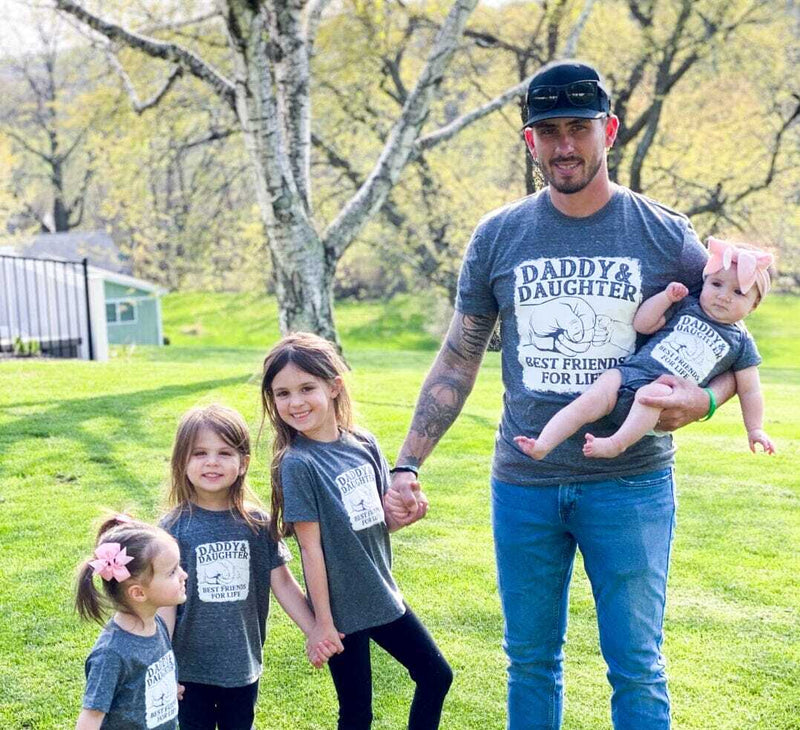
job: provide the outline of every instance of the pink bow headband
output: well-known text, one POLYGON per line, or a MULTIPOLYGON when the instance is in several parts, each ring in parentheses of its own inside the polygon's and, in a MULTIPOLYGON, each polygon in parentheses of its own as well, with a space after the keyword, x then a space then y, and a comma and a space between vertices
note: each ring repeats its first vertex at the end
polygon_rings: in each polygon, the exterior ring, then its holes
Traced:
POLYGON ((104 580, 109 581, 113 578, 119 582, 121 582, 129 578, 131 574, 125 566, 135 558, 126 554, 126 548, 121 547, 119 543, 109 542, 102 544, 96 548, 95 555, 97 559, 89 562, 94 570, 94 575, 100 575, 104 580))
POLYGON ((722 269, 729 270, 732 264, 737 264, 737 275, 741 291, 746 294, 755 283, 762 299, 767 294, 770 288, 770 276, 768 270, 774 259, 773 255, 759 250, 738 247, 727 241, 709 237, 708 241, 709 259, 703 270, 704 276, 718 272, 722 269))

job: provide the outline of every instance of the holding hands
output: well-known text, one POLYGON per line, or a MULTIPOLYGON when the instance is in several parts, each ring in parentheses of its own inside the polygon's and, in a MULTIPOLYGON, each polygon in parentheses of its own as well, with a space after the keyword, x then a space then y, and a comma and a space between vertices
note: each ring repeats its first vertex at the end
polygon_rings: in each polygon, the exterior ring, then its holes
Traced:
POLYGON ((332 656, 343 651, 344 647, 341 640, 345 635, 337 631, 334 625, 317 622, 306 638, 306 654, 309 661, 315 668, 322 668, 332 656))
POLYGON ((388 530, 391 532, 411 524, 425 517, 428 510, 429 504, 416 475, 409 471, 399 471, 392 474, 392 480, 390 488, 384 497, 383 503, 388 530))

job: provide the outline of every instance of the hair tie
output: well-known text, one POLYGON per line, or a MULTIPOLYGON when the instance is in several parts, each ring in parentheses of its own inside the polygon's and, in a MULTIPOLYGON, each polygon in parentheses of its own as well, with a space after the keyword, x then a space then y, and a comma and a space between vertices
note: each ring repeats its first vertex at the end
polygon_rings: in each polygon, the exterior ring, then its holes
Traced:
POLYGON ((722 269, 729 270, 733 263, 737 263, 737 275, 741 291, 746 294, 755 283, 762 299, 767 294, 770 288, 770 276, 768 270, 774 259, 773 255, 763 251, 737 247, 736 245, 726 241, 710 237, 708 239, 709 259, 703 270, 703 276, 715 273, 722 269))
POLYGON ((119 543, 109 542, 102 544, 95 549, 95 555, 97 559, 89 562, 94 571, 93 575, 100 575, 102 579, 109 581, 113 578, 119 582, 121 582, 129 578, 131 574, 125 566, 135 558, 126 554, 126 548, 121 547, 119 543))

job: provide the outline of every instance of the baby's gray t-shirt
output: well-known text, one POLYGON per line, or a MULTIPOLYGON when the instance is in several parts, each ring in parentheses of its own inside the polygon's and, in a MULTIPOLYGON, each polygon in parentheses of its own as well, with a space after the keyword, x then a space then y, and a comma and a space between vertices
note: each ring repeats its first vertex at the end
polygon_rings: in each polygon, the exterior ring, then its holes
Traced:
POLYGON ((112 619, 105 626, 85 663, 86 687, 83 702, 83 708, 106 713, 101 726, 102 730, 174 730, 177 726, 178 701, 177 696, 176 664, 167 629, 161 618, 156 616, 156 634, 148 637, 136 635, 122 629, 112 619))
POLYGON ((761 360, 756 344, 743 323, 726 324, 715 321, 704 312, 695 298, 688 297, 678 303, 665 325, 650 338, 647 343, 623 363, 620 369, 623 377, 622 386, 637 389, 666 373, 670 373, 704 387, 716 376, 728 370, 738 371, 760 364, 761 360))
POLYGON ((243 519, 228 511, 211 511, 195 506, 179 509, 167 516, 161 524, 179 542, 181 565, 188 574, 185 604, 178 606, 173 645, 178 664, 178 680, 227 687, 246 686, 258 680, 262 670, 262 648, 266 638, 271 570, 287 562, 290 556, 284 542, 277 543, 269 536, 266 524, 254 532, 243 519))
POLYGON ((388 466, 371 434, 359 432, 359 437, 344 432, 337 441, 329 442, 314 441, 298 433, 281 466, 281 484, 284 496, 284 515, 287 522, 318 522, 327 573, 330 605, 335 627, 345 634, 389 623, 405 613, 403 599, 391 573, 391 545, 381 502, 389 481, 388 466))
MULTIPOLYGON (((687 218, 625 188, 615 186, 610 202, 589 217, 569 218, 553 207, 548 188, 487 215, 477 226, 463 261, 456 304, 457 311, 467 315, 500 315, 502 339, 503 411, 496 439, 493 475, 498 480, 521 485, 549 485, 638 474, 670 467, 674 451, 671 437, 645 437, 618 457, 600 462, 582 455, 586 426, 539 462, 528 458, 513 442, 515 435, 538 436, 546 421, 588 387, 605 370, 616 367, 636 349, 637 336, 632 323, 638 305, 673 281, 684 282, 695 295, 701 290, 701 274, 707 255, 687 218)), ((592 434, 608 437, 617 427, 607 417, 591 425, 592 434)))

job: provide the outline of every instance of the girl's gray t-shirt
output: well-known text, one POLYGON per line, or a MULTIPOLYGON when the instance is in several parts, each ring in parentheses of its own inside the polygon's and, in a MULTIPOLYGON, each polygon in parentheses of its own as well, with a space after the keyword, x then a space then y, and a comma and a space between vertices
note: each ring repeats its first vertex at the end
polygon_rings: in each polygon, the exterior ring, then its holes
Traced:
POLYGON ((177 696, 176 663, 165 624, 160 617, 156 616, 156 634, 148 637, 133 634, 119 627, 112 619, 105 626, 85 663, 86 685, 82 708, 106 712, 101 726, 102 730, 174 730, 177 726, 178 701, 177 696))
MULTIPOLYGON (((588 459, 582 453, 586 426, 539 462, 528 458, 512 441, 518 435, 537 437, 547 420, 587 388, 603 371, 620 365, 645 338, 638 338, 632 324, 638 305, 673 281, 684 282, 696 296, 702 285, 701 271, 708 256, 686 217, 617 185, 609 202, 593 215, 582 218, 568 217, 553 207, 548 188, 489 214, 478 224, 463 260, 456 303, 456 311, 468 315, 500 315, 502 343, 503 411, 496 438, 493 476, 500 481, 523 485, 552 485, 568 482, 585 482, 649 472, 671 466, 674 451, 671 436, 645 437, 613 460, 588 459)), ((592 434, 608 437, 617 427, 608 417, 591 425, 592 434)))
POLYGON ((187 573, 186 602, 178 607, 173 643, 178 665, 178 680, 227 687, 242 687, 257 681, 262 671, 262 648, 266 638, 269 607, 271 570, 289 561, 290 555, 284 543, 274 541, 269 535, 265 515, 256 512, 266 523, 255 531, 240 517, 229 511, 211 511, 195 506, 175 510, 160 523, 178 541, 182 566, 187 573))
POLYGON ((346 634, 392 622, 405 613, 402 596, 391 574, 391 546, 381 501, 389 483, 388 466, 371 433, 359 432, 358 437, 345 432, 334 442, 313 441, 299 433, 281 462, 281 482, 284 498, 284 516, 287 522, 318 522, 326 566, 331 611, 337 629, 346 634))

